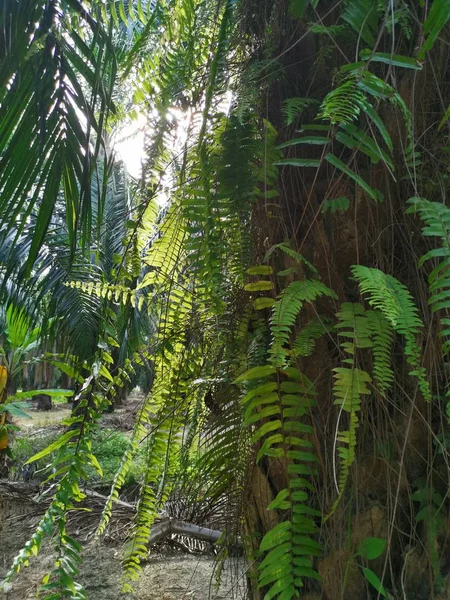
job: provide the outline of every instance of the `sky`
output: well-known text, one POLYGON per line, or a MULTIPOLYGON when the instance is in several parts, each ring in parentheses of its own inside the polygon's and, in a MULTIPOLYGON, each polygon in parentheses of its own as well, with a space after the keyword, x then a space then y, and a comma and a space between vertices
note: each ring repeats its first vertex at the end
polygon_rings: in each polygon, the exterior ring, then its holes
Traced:
POLYGON ((117 138, 114 143, 114 148, 118 155, 123 161, 129 174, 134 178, 139 178, 141 174, 142 161, 145 155, 144 150, 144 130, 146 123, 146 119, 143 115, 139 115, 137 119, 129 124, 125 125, 117 136, 117 138))

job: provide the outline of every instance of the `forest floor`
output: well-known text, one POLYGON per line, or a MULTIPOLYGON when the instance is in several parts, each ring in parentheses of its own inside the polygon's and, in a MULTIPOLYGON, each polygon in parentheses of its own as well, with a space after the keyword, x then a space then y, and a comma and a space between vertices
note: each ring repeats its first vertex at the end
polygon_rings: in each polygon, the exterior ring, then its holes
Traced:
MULTIPOLYGON (((245 596, 246 581, 244 560, 237 558, 227 559, 223 565, 217 565, 214 555, 194 555, 171 550, 167 544, 154 547, 143 567, 141 578, 136 582, 134 595, 120 595, 121 564, 123 537, 115 535, 106 539, 100 543, 88 542, 85 547, 79 580, 84 586, 89 600, 194 600, 242 600, 245 596), (217 574, 220 570, 220 583, 217 582, 217 574)), ((0 582, 8 570, 13 559, 30 537, 39 519, 36 509, 36 505, 0 497, 0 582)), ((48 544, 41 549, 39 556, 30 561, 30 566, 21 571, 9 591, 0 591, 0 598, 7 600, 30 600, 37 597, 36 593, 44 575, 53 569, 52 547, 48 544)), ((16 424, 28 435, 54 430, 61 426, 61 421, 69 415, 71 406, 59 404, 47 412, 30 411, 31 419, 16 420, 16 424)), ((118 423, 124 434, 134 421, 132 414, 139 398, 135 398, 119 411, 104 416, 107 426, 112 427, 118 423)), ((74 532, 82 541, 86 534, 84 530, 74 532)))
MULTIPOLYGON (((135 594, 124 596, 120 595, 121 561, 121 545, 90 544, 86 549, 79 579, 84 586, 89 600, 118 600, 135 598, 137 600, 239 600, 244 598, 245 579, 240 562, 227 562, 222 573, 220 586, 217 587, 214 558, 210 556, 197 556, 177 553, 157 552, 150 554, 148 562, 144 565, 142 575, 135 585, 135 594)), ((43 576, 53 568, 53 558, 49 546, 43 548, 38 558, 33 560, 28 568, 24 569, 13 583, 10 592, 0 592, 0 597, 6 600, 31 600, 36 598, 36 593, 43 576)), ((1 537, 1 552, 0 576, 4 576, 13 558, 28 539, 23 533, 22 521, 12 528, 6 522, 1 537)))

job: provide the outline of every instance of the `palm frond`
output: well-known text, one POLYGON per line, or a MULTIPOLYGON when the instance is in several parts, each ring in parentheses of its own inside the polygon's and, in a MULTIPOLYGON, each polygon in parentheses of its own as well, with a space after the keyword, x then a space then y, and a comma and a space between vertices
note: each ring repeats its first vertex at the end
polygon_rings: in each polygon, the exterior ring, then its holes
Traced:
POLYGON ((0 136, 0 212, 3 222, 10 226, 19 221, 23 227, 32 211, 36 213, 35 229, 30 245, 26 268, 29 273, 47 233, 61 188, 66 206, 67 226, 72 252, 76 245, 77 232, 82 231, 84 240, 89 240, 91 224, 91 175, 99 150, 106 116, 111 107, 111 90, 115 74, 115 60, 108 35, 94 19, 76 2, 49 3, 40 2, 31 7, 29 2, 19 3, 12 0, 7 0, 0 15, 1 45, 4 55, 0 77, 0 116, 3 124, 0 136), (14 17, 14 26, 8 21, 14 17))

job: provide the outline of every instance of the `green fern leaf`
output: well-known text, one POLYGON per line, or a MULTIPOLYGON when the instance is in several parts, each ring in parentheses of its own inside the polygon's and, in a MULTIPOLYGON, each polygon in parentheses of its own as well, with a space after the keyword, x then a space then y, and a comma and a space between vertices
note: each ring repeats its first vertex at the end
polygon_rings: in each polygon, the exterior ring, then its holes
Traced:
POLYGON ((317 280, 308 280, 292 282, 279 296, 272 310, 271 325, 271 330, 273 337, 273 341, 270 349, 271 359, 274 365, 280 367, 285 366, 287 357, 289 350, 286 346, 289 340, 291 332, 298 314, 305 302, 311 302, 322 296, 335 297, 334 292, 317 280))
POLYGON ((390 322, 378 311, 367 311, 366 315, 371 332, 373 343, 372 353, 373 355, 373 376, 379 392, 383 395, 390 389, 394 380, 394 373, 391 364, 391 349, 393 341, 393 331, 390 322))
POLYGON ((317 105, 318 101, 311 98, 294 97, 283 101, 282 109, 285 120, 286 125, 292 125, 296 119, 300 118, 303 112, 309 107, 313 105, 317 105))
MULTIPOLYGON (((428 279, 431 296, 429 302, 432 312, 438 312, 442 310, 446 315, 450 300, 450 278, 448 274, 450 262, 450 209, 443 204, 436 202, 431 202, 423 198, 414 197, 408 201, 409 207, 406 213, 419 213, 420 217, 425 224, 422 230, 424 236, 438 239, 441 246, 432 249, 419 259, 419 266, 423 266, 427 261, 434 261, 438 264, 430 273, 428 279)), ((444 339, 443 348, 444 354, 448 354, 450 350, 450 329, 448 319, 444 317, 439 317, 442 328, 439 335, 444 339)))
POLYGON ((417 334, 421 331, 423 324, 418 315, 418 310, 414 303, 410 293, 405 286, 392 276, 385 274, 379 270, 355 264, 352 268, 353 277, 358 281, 362 293, 367 294, 369 304, 381 311, 394 330, 405 338, 405 352, 408 362, 412 368, 410 374, 417 378, 421 392, 427 401, 431 401, 431 393, 425 370, 421 365, 421 350, 416 339, 417 334))
POLYGON ((329 120, 332 125, 349 124, 356 120, 364 109, 367 103, 365 95, 359 88, 355 79, 351 78, 345 82, 327 94, 327 95, 322 103, 318 118, 329 120))
MULTIPOLYGON (((281 521, 266 534, 260 543, 260 551, 266 554, 259 567, 259 586, 269 588, 264 598, 295 598, 303 585, 303 578, 320 578, 312 566, 312 557, 321 553, 321 547, 313 538, 319 530, 312 517, 319 516, 319 512, 308 506, 309 494, 313 487, 309 479, 315 472, 317 460, 310 441, 302 438, 302 434, 309 433, 313 428, 302 420, 308 418, 315 394, 312 384, 304 374, 292 367, 269 372, 276 377, 276 381, 269 381, 249 390, 242 399, 245 413, 245 425, 251 428, 258 422, 258 428, 252 437, 254 442, 261 442, 258 458, 267 457, 285 458, 288 462, 289 486, 279 492, 267 509, 290 513, 290 518, 281 521)), ((239 381, 252 383, 253 374, 262 372, 252 369, 241 377, 239 381)))
POLYGON ((313 352, 317 340, 329 331, 329 322, 326 318, 314 317, 304 326, 303 326, 293 343, 293 349, 292 351, 293 357, 303 356, 302 357, 310 356, 313 352))
POLYGON ((422 65, 415 59, 409 57, 392 54, 388 53, 376 52, 372 53, 371 50, 366 49, 366 50, 361 51, 360 55, 363 61, 369 60, 375 62, 379 62, 395 66, 411 69, 418 70, 422 70, 422 65))

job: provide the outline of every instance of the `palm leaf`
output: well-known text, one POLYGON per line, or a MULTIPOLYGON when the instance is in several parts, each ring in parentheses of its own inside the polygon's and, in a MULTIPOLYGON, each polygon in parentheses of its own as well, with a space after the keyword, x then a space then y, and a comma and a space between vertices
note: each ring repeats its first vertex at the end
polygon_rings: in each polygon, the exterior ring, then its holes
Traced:
POLYGON ((29 274, 48 230, 61 187, 64 191, 71 247, 73 252, 76 245, 76 231, 82 230, 85 242, 89 240, 91 220, 91 203, 90 182, 92 171, 100 145, 105 115, 111 107, 111 87, 115 71, 114 55, 108 36, 76 0, 61 3, 61 7, 54 3, 5 0, 0 16, 0 47, 3 55, 2 68, 0 72, 0 116, 2 123, 0 134, 0 216, 2 221, 10 226, 18 221, 22 230, 30 215, 35 212, 36 222, 27 260, 27 270, 29 274), (12 14, 15 26, 8 26, 12 14))

